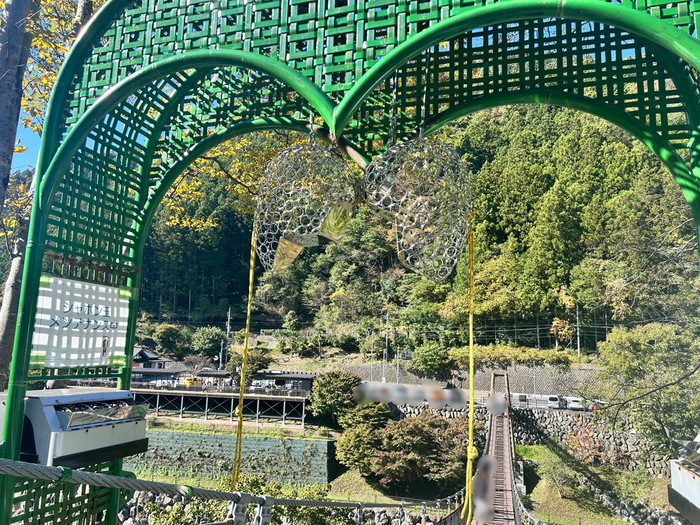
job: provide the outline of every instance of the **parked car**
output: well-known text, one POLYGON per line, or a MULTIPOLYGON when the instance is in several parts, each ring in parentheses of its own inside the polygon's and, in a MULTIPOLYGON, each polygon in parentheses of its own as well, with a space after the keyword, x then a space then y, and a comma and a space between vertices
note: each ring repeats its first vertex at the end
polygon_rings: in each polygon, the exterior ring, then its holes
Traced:
POLYGON ((550 395, 547 399, 547 407, 552 408, 561 409, 566 408, 566 403, 565 399, 560 397, 556 395, 550 395))
POLYGON ((566 397, 565 399, 566 403, 566 407, 571 410, 582 411, 588 410, 588 406, 585 400, 581 398, 573 397, 566 397))

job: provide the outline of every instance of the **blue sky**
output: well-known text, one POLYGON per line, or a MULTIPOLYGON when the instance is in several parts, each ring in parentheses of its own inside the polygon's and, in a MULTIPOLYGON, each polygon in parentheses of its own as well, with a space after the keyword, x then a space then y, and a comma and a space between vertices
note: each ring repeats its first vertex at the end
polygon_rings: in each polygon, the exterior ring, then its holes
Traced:
POLYGON ((39 150, 40 138, 36 133, 24 127, 20 124, 17 130, 17 135, 15 141, 19 138, 21 145, 27 147, 26 151, 22 153, 16 153, 13 155, 12 166, 12 170, 22 170, 27 168, 36 166, 36 162, 39 150))

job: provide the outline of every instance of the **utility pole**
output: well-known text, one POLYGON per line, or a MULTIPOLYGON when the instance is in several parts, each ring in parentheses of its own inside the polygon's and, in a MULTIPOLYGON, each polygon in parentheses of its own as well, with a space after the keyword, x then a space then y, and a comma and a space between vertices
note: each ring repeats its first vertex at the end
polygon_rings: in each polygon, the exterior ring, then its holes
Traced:
POLYGON ((372 383, 373 379, 373 363, 374 343, 373 344, 374 338, 374 333, 370 331, 370 380, 372 383))
POLYGON ((224 340, 222 339, 220 343, 219 365, 219 368, 217 369, 222 370, 223 368, 223 360, 224 340))
POLYGON ((396 352, 396 384, 398 385, 400 382, 400 370, 399 351, 397 347, 396 352))
POLYGON ((226 333, 226 350, 225 354, 226 359, 226 363, 228 363, 229 359, 230 336, 231 328, 231 309, 229 305, 227 316, 226 333))
POLYGON ((385 338, 385 346, 383 355, 382 374, 382 383, 386 383, 386 367, 388 356, 389 334, 388 330, 389 328, 389 315, 388 304, 387 307, 386 317, 385 338))
POLYGON ((598 331, 597 322, 596 309, 593 310, 594 320, 594 330, 595 346, 596 356, 598 356, 598 331))
POLYGON ((577 347, 578 361, 580 364, 581 360, 580 336, 579 310, 578 303, 576 306, 576 318, 577 340, 577 347))

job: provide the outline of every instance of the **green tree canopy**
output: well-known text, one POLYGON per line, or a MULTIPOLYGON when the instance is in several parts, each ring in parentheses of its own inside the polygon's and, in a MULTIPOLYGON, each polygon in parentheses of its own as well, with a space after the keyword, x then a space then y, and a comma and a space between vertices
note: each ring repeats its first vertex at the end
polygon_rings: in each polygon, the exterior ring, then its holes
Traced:
POLYGON ((616 328, 609 334, 606 342, 600 344, 602 370, 599 376, 600 382, 599 389, 590 395, 607 401, 608 406, 604 415, 610 420, 620 404, 634 397, 643 396, 623 406, 622 412, 653 442, 670 450, 674 439, 693 439, 700 431, 700 398, 697 394, 700 389, 700 371, 680 382, 671 384, 700 365, 700 345, 697 332, 670 324, 652 323, 633 328, 616 328))
POLYGON ((363 475, 368 475, 372 473, 371 464, 371 458, 380 442, 377 430, 366 424, 361 424, 347 429, 341 436, 336 443, 336 456, 339 462, 351 469, 356 469, 363 475))
MULTIPOLYGON (((248 357, 246 365, 246 385, 250 385, 253 379, 253 375, 259 371, 267 369, 273 361, 272 357, 257 349, 249 349, 248 353, 248 357)), ((243 356, 242 352, 232 352, 229 361, 226 365, 226 370, 232 374, 235 378, 239 377, 240 371, 243 361, 243 356)))
POLYGON ((385 426, 388 421, 393 418, 393 413, 385 403, 376 402, 372 403, 364 403, 356 406, 338 418, 339 425, 347 430, 361 425, 365 425, 372 430, 377 430, 385 426))
POLYGON ((370 472, 383 485, 399 491, 408 491, 418 483, 431 482, 438 488, 457 487, 463 480, 466 457, 466 443, 467 421, 462 417, 447 421, 440 417, 425 412, 418 417, 410 417, 397 421, 389 421, 386 427, 378 431, 379 443, 371 457, 370 472))
POLYGON ((338 421, 354 408, 357 404, 354 398, 354 390, 361 382, 359 377, 354 374, 342 371, 333 371, 316 376, 314 381, 311 394, 309 398, 309 408, 314 416, 330 416, 334 421, 338 421))
POLYGON ((449 349, 444 345, 436 341, 427 341, 413 350, 412 358, 408 365, 409 370, 417 372, 421 375, 433 377, 445 375, 450 370, 451 362, 449 355, 449 349))
POLYGON ((181 358, 188 354, 191 350, 192 338, 191 332, 185 327, 180 327, 171 324, 163 323, 156 327, 153 337, 157 345, 157 350, 166 354, 177 358, 181 358))
POLYGON ((193 351, 201 355, 212 358, 220 354, 222 341, 224 341, 224 345, 226 345, 226 333, 218 327, 206 326, 197 329, 192 338, 192 347, 193 351))

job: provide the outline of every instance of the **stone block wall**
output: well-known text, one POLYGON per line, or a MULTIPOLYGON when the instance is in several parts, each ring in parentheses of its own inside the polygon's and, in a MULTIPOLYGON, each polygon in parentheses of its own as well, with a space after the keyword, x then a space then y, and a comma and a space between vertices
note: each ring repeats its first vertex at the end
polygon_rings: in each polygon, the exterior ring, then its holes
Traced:
MULTIPOLYGON (((550 439, 562 445, 571 453, 585 460, 602 463, 632 471, 644 468, 648 474, 669 478, 669 456, 655 451, 646 439, 640 436, 628 421, 620 419, 616 427, 616 433, 594 422, 592 413, 566 410, 513 408, 514 439, 516 443, 525 445, 544 444, 546 440, 550 439)), ((426 405, 419 406, 403 405, 397 407, 400 417, 408 417, 417 416, 424 411, 428 410, 449 420, 461 416, 468 417, 468 408, 456 409, 449 408, 431 409, 426 405)), ((484 423, 488 417, 485 407, 475 407, 475 421, 484 423)))
POLYGON ((648 474, 669 478, 669 456, 656 452, 647 440, 639 435, 629 422, 621 419, 616 426, 616 432, 595 422, 591 413, 562 410, 532 409, 514 409, 513 414, 515 440, 516 444, 543 444, 548 438, 562 445, 570 452, 584 460, 603 463, 630 471, 644 468, 648 474))

